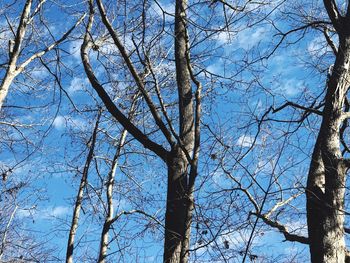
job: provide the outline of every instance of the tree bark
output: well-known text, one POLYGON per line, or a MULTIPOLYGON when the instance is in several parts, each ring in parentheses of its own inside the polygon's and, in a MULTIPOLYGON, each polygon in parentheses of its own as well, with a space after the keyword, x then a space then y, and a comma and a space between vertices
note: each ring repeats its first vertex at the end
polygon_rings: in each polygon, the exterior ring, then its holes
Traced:
POLYGON ((307 216, 311 258, 312 262, 338 263, 345 262, 346 255, 346 251, 344 235, 344 203, 346 168, 343 159, 340 147, 340 126, 343 120, 343 109, 350 78, 349 74, 350 52, 350 37, 340 36, 340 42, 337 55, 332 74, 328 82, 322 121, 319 133, 314 150, 310 167, 306 191, 307 201, 307 216))
POLYGON ((165 221, 165 232, 164 255, 164 262, 169 263, 178 263, 180 262, 183 237, 185 230, 185 218, 187 209, 186 204, 187 178, 187 169, 188 163, 182 151, 179 147, 176 147, 172 152, 168 162, 168 175, 167 198, 165 221))
POLYGON ((175 7, 175 60, 179 102, 179 140, 172 150, 167 163, 168 171, 167 204, 166 210, 165 227, 164 262, 169 263, 186 263, 188 260, 188 256, 190 228, 192 217, 193 204, 192 189, 193 184, 189 187, 189 161, 187 156, 192 156, 194 150, 195 138, 194 119, 195 113, 193 103, 193 97, 191 83, 191 75, 189 63, 189 51, 187 29, 187 19, 186 14, 187 4, 187 0, 177 0, 175 7))
POLYGON ((315 148, 313 153, 308 176, 306 192, 307 204, 306 203, 307 211, 307 220, 310 251, 311 253, 311 262, 322 262, 323 249, 322 242, 322 231, 324 203, 324 189, 325 179, 324 174, 325 172, 321 154, 320 143, 320 139, 317 139, 315 148))
POLYGON ((16 73, 16 64, 20 53, 21 47, 26 31, 27 23, 29 18, 32 2, 32 0, 27 0, 23 9, 20 20, 17 30, 13 48, 9 47, 9 61, 8 67, 6 71, 5 77, 0 85, 0 111, 8 93, 9 88, 17 74, 16 73))
MULTIPOLYGON (((154 152, 166 163, 168 171, 167 176, 167 197, 165 221, 164 253, 163 260, 168 263, 186 263, 188 259, 188 253, 190 242, 190 227, 192 220, 192 211, 194 206, 193 197, 194 184, 197 173, 197 165, 199 152, 200 114, 201 110, 200 103, 200 83, 194 79, 190 64, 189 48, 187 32, 187 20, 186 16, 187 0, 176 0, 175 11, 175 61, 179 108, 178 120, 179 124, 179 134, 165 125, 145 87, 142 79, 138 73, 112 25, 107 17, 105 9, 101 0, 97 0, 97 5, 104 24, 108 30, 113 40, 128 68, 138 88, 147 104, 156 123, 171 147, 171 151, 167 150, 160 145, 151 140, 129 120, 125 116, 114 103, 96 77, 90 64, 88 54, 89 46, 91 41, 89 33, 93 22, 93 1, 89 0, 90 14, 87 29, 81 51, 82 59, 85 71, 91 83, 108 110, 120 123, 124 128, 146 148, 154 152), (196 100, 196 110, 194 104, 191 80, 197 85, 196 100)), ((173 126, 169 122, 167 126, 173 126)))

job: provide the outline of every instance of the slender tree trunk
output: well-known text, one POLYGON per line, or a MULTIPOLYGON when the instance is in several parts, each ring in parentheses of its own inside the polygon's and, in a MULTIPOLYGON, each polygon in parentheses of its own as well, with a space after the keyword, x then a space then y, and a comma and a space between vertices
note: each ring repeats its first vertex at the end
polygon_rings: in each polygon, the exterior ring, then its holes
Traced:
POLYGON ((6 98, 11 84, 18 73, 16 73, 16 65, 20 52, 23 40, 26 32, 27 24, 29 17, 32 4, 32 0, 27 0, 23 9, 20 20, 17 30, 16 35, 14 40, 10 40, 13 46, 9 46, 9 62, 7 70, 3 80, 0 85, 0 111, 6 98))
MULTIPOLYGON (((104 263, 106 258, 107 254, 109 235, 109 231, 113 222, 114 215, 113 196, 113 190, 115 174, 117 169, 118 164, 118 160, 127 135, 127 130, 124 129, 119 140, 118 146, 115 154, 113 160, 111 169, 108 176, 106 195, 107 201, 107 213, 104 224, 102 230, 100 241, 100 249, 98 263, 104 263)), ((133 112, 133 106, 132 109, 133 112)))
POLYGON ((15 205, 15 207, 9 219, 4 232, 2 237, 0 249, 0 262, 1 262, 2 257, 5 252, 6 245, 7 239, 8 230, 10 229, 12 222, 15 216, 16 212, 18 208, 18 205, 15 205))
POLYGON ((66 254, 66 263, 74 263, 73 259, 74 245, 75 237, 78 226, 80 214, 83 198, 84 191, 87 184, 88 175, 88 171, 91 163, 93 159, 94 149, 96 141, 98 129, 98 126, 101 114, 101 110, 98 114, 97 120, 94 129, 93 133, 90 140, 90 145, 89 150, 86 161, 84 166, 81 180, 76 198, 73 214, 71 226, 68 239, 66 254))
POLYGON ((346 169, 340 148, 340 134, 339 130, 343 120, 343 112, 344 102, 349 85, 350 41, 350 37, 341 37, 339 49, 332 74, 327 85, 327 90, 322 122, 314 151, 309 173, 306 195, 307 195, 307 215, 311 258, 312 262, 337 263, 345 262, 346 255, 346 251, 344 235, 344 205, 345 183, 346 169))

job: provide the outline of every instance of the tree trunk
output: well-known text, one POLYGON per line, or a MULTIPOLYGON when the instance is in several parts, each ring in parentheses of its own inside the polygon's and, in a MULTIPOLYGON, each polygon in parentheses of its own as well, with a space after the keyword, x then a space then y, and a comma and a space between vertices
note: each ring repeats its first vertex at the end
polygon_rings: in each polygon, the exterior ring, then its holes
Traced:
POLYGON ((113 102, 104 88, 99 82, 94 73, 89 61, 88 51, 91 41, 89 32, 93 22, 93 1, 89 0, 90 14, 87 29, 81 49, 81 54, 84 68, 89 80, 108 110, 120 123, 124 128, 146 148, 154 152, 166 163, 168 171, 167 199, 165 221, 164 254, 163 258, 164 262, 186 263, 188 259, 188 253, 190 242, 190 227, 192 219, 193 201, 192 193, 194 188, 194 183, 197 172, 195 168, 191 179, 188 173, 189 165, 197 167, 199 147, 200 105, 200 84, 195 82, 198 86, 196 94, 196 112, 194 108, 193 93, 191 83, 194 78, 191 74, 189 44, 187 32, 187 20, 186 16, 187 0, 176 0, 175 9, 175 62, 179 112, 178 116, 179 134, 174 131, 172 122, 169 129, 163 122, 145 87, 142 79, 138 73, 112 25, 107 18, 105 10, 101 0, 96 0, 102 20, 111 35, 142 95, 147 104, 156 123, 171 146, 170 152, 161 145, 154 142, 131 122, 125 116, 113 102), (196 118, 196 130, 197 136, 195 136, 195 116, 196 118))
MULTIPOLYGON (((107 255, 108 246, 109 238, 109 231, 113 223, 114 212, 113 199, 113 189, 116 171, 118 166, 118 162, 121 152, 123 146, 124 146, 127 134, 127 130, 124 129, 120 137, 117 149, 115 154, 113 158, 111 169, 109 172, 108 177, 106 193, 107 207, 107 212, 103 226, 101 234, 100 243, 100 249, 99 254, 98 263, 105 263, 107 255)), ((136 99, 131 106, 131 111, 133 115, 136 99)))
POLYGON ((187 0, 176 0, 175 11, 175 55, 176 73, 179 101, 179 137, 180 141, 173 147, 167 163, 168 169, 167 203, 166 207, 165 226, 164 262, 169 263, 187 263, 188 259, 188 251, 190 243, 190 228, 192 219, 193 201, 192 193, 193 185, 189 186, 189 179, 188 168, 189 166, 188 157, 192 158, 194 147, 195 138, 194 131, 194 115, 193 98, 191 82, 188 39, 187 32, 187 20, 186 16, 187 0))
POLYGON ((310 245, 311 260, 314 262, 336 263, 345 262, 346 254, 346 250, 344 236, 344 204, 345 184, 346 168, 344 164, 340 147, 340 126, 343 120, 342 114, 345 99, 349 84, 350 38, 346 38, 340 37, 340 45, 333 71, 328 83, 322 122, 317 140, 311 162, 306 192, 307 198, 307 216, 310 245))
POLYGON ((23 9, 18 27, 16 33, 15 40, 9 40, 14 42, 14 46, 12 47, 9 46, 9 62, 7 70, 4 78, 0 85, 0 111, 6 98, 11 84, 18 73, 16 73, 16 65, 20 52, 22 43, 26 32, 27 24, 29 18, 32 2, 32 0, 27 0, 23 9))
POLYGON ((307 201, 307 214, 308 234, 310 243, 311 261, 314 262, 322 262, 323 249, 322 242, 323 230, 322 226, 324 221, 323 216, 325 206, 324 205, 324 186, 325 182, 324 173, 324 167, 321 154, 320 143, 318 138, 317 140, 312 157, 307 183, 306 193, 307 201))
POLYGON ((86 186, 88 181, 88 173, 90 165, 93 159, 95 145, 97 137, 98 127, 102 112, 100 109, 98 115, 92 135, 90 139, 90 145, 86 161, 84 166, 81 180, 76 198, 70 229, 67 246, 66 253, 66 263, 74 263, 73 258, 74 246, 75 238, 78 226, 80 214, 80 210, 81 210, 84 192, 86 186))
POLYGON ((181 259, 181 252, 183 239, 185 232, 185 220, 187 209, 186 201, 187 185, 187 169, 188 163, 182 151, 178 146, 174 148, 168 162, 168 176, 167 199, 165 221, 165 234, 164 255, 163 259, 165 263, 179 263, 181 259))

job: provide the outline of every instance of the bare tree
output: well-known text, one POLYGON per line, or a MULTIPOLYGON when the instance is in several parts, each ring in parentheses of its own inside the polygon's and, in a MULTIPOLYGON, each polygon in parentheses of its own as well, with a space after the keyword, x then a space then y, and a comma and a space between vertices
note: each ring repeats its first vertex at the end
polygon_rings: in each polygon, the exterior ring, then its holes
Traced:
MULTIPOLYGON (((345 223, 347 213, 345 204, 347 187, 346 178, 349 167, 348 153, 345 132, 348 126, 347 120, 349 116, 349 105, 347 95, 349 87, 349 45, 350 37, 347 25, 350 16, 349 1, 343 1, 341 6, 339 2, 325 0, 323 8, 316 5, 320 13, 314 15, 303 2, 298 8, 306 13, 298 16, 302 25, 292 25, 292 29, 286 32, 280 31, 277 35, 282 36, 277 47, 281 47, 288 37, 300 31, 300 36, 287 43, 287 48, 298 42, 312 29, 322 33, 323 40, 327 55, 323 55, 323 61, 319 59, 320 55, 314 54, 316 63, 312 64, 314 70, 327 75, 325 89, 318 90, 318 97, 304 98, 308 102, 309 106, 302 105, 301 103, 289 101, 285 102, 279 107, 271 107, 260 120, 262 124, 267 120, 277 122, 286 122, 290 125, 297 125, 292 133, 296 132, 300 127, 309 121, 313 114, 320 124, 314 144, 305 188, 308 236, 292 235, 285 226, 277 221, 270 220, 271 212, 263 213, 259 212, 254 214, 263 220, 268 225, 279 230, 288 241, 295 241, 309 245, 312 262, 348 262, 349 254, 345 242, 345 234, 347 230, 345 223), (301 117, 290 120, 284 120, 266 117, 270 112, 279 113, 287 108, 291 108, 294 112, 301 111, 301 117), (322 69, 321 61, 328 64, 326 70, 322 69), (321 15, 328 14, 328 19, 321 15), (332 57, 334 64, 330 66, 332 57)), ((284 9, 285 17, 294 17, 293 10, 284 9)), ((310 60, 309 65, 314 62, 310 60)), ((268 57, 274 53, 275 49, 268 57)))
POLYGON ((346 262, 347 252, 345 245, 344 230, 344 221, 345 217, 344 204, 346 178, 349 162, 343 155, 341 149, 341 127, 348 117, 348 113, 346 111, 347 99, 346 95, 349 88, 349 79, 350 33, 346 25, 347 21, 350 17, 350 8, 343 16, 334 1, 324 1, 324 4, 333 26, 338 34, 339 40, 335 62, 329 79, 327 83, 327 89, 324 101, 324 107, 322 113, 322 120, 312 157, 308 178, 306 191, 307 199, 307 212, 310 248, 312 262, 346 262))
POLYGON ((45 54, 57 47, 60 44, 65 41, 74 29, 80 24, 84 17, 85 16, 80 17, 73 27, 72 27, 59 38, 40 50, 31 55, 27 57, 23 56, 23 50, 27 47, 22 45, 26 39, 25 37, 28 26, 34 23, 35 16, 39 14, 42 7, 46 0, 39 1, 39 2, 32 12, 31 11, 33 0, 27 0, 24 5, 16 32, 14 32, 13 26, 8 19, 7 21, 12 32, 14 34, 13 39, 8 39, 8 62, 7 62, 1 66, 6 66, 6 72, 4 77, 2 78, 0 86, 0 110, 2 107, 5 99, 9 91, 9 89, 14 79, 30 64, 33 60, 42 58, 45 54))
POLYGON ((97 138, 98 126, 100 121, 101 113, 100 109, 93 132, 88 144, 89 144, 89 149, 85 164, 82 173, 81 181, 79 187, 75 203, 69 235, 66 256, 66 263, 72 263, 73 261, 74 242, 79 222, 80 211, 81 209, 83 198, 84 193, 88 180, 89 168, 93 159, 94 155, 94 150, 97 138))
MULTIPOLYGON (((187 1, 176 1, 175 12, 175 61, 179 111, 178 115, 179 127, 179 135, 174 128, 174 124, 169 118, 157 85, 153 87, 156 91, 160 105, 160 111, 155 105, 145 85, 145 78, 136 69, 118 35, 108 18, 102 1, 97 1, 97 5, 102 21, 119 52, 141 94, 147 105, 156 124, 169 144, 171 149, 167 150, 152 140, 129 120, 116 105, 109 96, 105 89, 96 78, 90 63, 88 52, 92 45, 91 30, 93 21, 94 7, 93 1, 90 1, 90 15, 84 42, 81 48, 81 54, 85 70, 90 82, 102 100, 108 110, 132 136, 146 148, 152 151, 162 159, 167 166, 168 172, 167 202, 165 220, 164 262, 188 262, 189 241, 193 207, 193 196, 194 184, 197 173, 197 166, 199 150, 200 104, 201 85, 194 77, 190 62, 186 15, 187 1), (191 85, 192 80, 197 86, 194 97, 191 85), (166 124, 162 119, 165 118, 166 124)), ((146 74, 152 74, 152 66, 146 55, 145 63, 146 67, 146 74)))

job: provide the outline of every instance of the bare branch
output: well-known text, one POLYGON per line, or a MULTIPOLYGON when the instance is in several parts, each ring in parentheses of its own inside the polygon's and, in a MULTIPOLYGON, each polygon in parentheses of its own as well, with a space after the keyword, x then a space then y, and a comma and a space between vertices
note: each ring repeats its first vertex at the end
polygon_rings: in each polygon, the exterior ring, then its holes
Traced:
POLYGON ((300 192, 296 194, 283 201, 279 202, 271 209, 270 210, 269 212, 264 215, 269 218, 273 212, 275 212, 278 208, 283 206, 287 204, 299 196, 303 194, 303 192, 300 192))
POLYGON ((328 33, 328 29, 326 26, 323 31, 323 33, 328 44, 331 48, 335 56, 338 54, 338 49, 331 38, 328 33))
POLYGON ((340 29, 341 24, 341 20, 342 18, 340 14, 337 6, 335 1, 333 0, 324 0, 323 2, 329 17, 335 29, 339 32, 341 28, 340 29))
POLYGON ((251 212, 250 214, 257 216, 257 217, 262 219, 266 224, 274 228, 278 229, 280 233, 282 233, 287 241, 296 242, 298 242, 304 244, 309 244, 309 240, 307 237, 301 236, 294 234, 289 233, 287 227, 281 224, 277 221, 273 221, 268 217, 266 215, 262 215, 257 213, 251 212))
POLYGON ((112 224, 116 221, 123 215, 129 215, 134 214, 136 213, 141 214, 151 219, 156 222, 156 223, 164 228, 164 224, 158 220, 155 216, 149 214, 141 210, 131 210, 129 211, 123 211, 121 212, 112 219, 114 220, 111 220, 111 224, 112 224))
POLYGON ((93 5, 91 0, 90 3, 90 11, 89 20, 84 39, 84 41, 81 47, 81 55, 84 68, 86 74, 92 86, 96 91, 103 102, 107 109, 112 115, 115 119, 119 121, 122 126, 126 129, 146 148, 152 151, 156 154, 165 162, 167 162, 168 151, 158 144, 149 139, 147 135, 146 135, 133 124, 117 107, 107 93, 103 87, 99 82, 94 73, 89 59, 88 50, 91 48, 90 33, 93 21, 93 5))
MULTIPOLYGON (((113 219, 114 212, 113 199, 113 190, 115 174, 118 166, 118 162, 120 157, 122 148, 124 147, 127 135, 127 131, 128 130, 124 129, 121 134, 119 138, 117 147, 108 176, 106 195, 107 203, 106 215, 102 230, 100 241, 100 246, 98 263, 99 262, 103 263, 105 259, 107 254, 108 244, 108 240, 109 236, 108 233, 111 227, 113 219)), ((135 111, 137 98, 139 94, 137 93, 134 97, 130 110, 129 115, 129 119, 133 118, 135 111)))
POLYGON ((26 66, 34 60, 41 57, 67 39, 67 38, 78 25, 82 22, 86 15, 87 14, 83 14, 76 23, 76 24, 71 27, 61 38, 50 45, 43 50, 34 54, 20 65, 17 68, 15 72, 16 76, 17 75, 23 71, 26 66))
POLYGON ((100 109, 98 115, 92 135, 90 141, 89 149, 85 164, 83 170, 81 180, 78 191, 76 199, 73 213, 72 222, 70 228, 66 253, 66 263, 73 263, 73 259, 74 243, 76 233, 78 226, 78 224, 83 197, 84 191, 87 184, 89 169, 91 163, 93 159, 94 150, 96 142, 99 123, 102 112, 100 109))
POLYGON ((285 108, 289 106, 306 111, 307 112, 314 113, 318 115, 322 116, 322 112, 317 109, 311 107, 307 107, 297 104, 293 102, 288 101, 281 106, 277 108, 273 108, 272 111, 274 113, 278 112, 285 108))
POLYGON ((118 49, 122 56, 131 74, 143 96, 147 104, 156 123, 168 141, 170 145, 174 145, 174 141, 171 134, 166 126, 163 122, 159 114, 157 109, 148 93, 140 76, 134 66, 124 46, 119 39, 117 32, 114 29, 107 16, 105 9, 101 0, 97 0, 98 7, 102 20, 113 40, 118 49))

